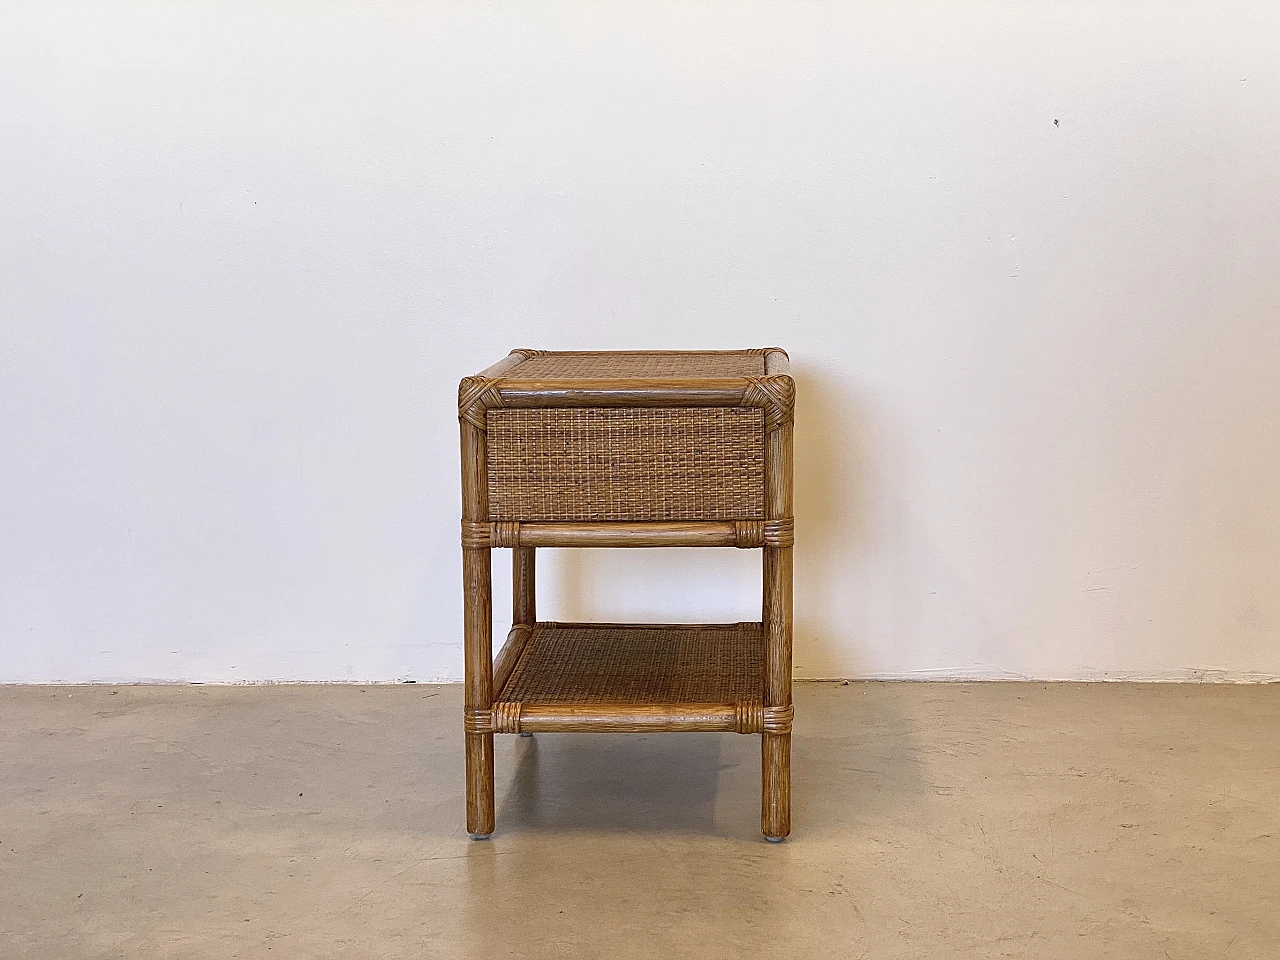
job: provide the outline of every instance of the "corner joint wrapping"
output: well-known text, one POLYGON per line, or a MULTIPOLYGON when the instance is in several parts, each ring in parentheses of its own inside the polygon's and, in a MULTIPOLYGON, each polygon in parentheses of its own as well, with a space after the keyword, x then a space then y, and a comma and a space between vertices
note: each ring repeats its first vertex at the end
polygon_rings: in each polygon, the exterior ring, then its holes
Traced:
POLYGON ((762 702, 758 700, 738 701, 735 706, 735 723, 734 732, 741 734, 763 733, 765 727, 764 710, 762 702))
POLYGON ((486 734, 495 732, 492 720, 492 712, 488 709, 468 707, 464 712, 464 731, 469 734, 486 734))
POLYGON ((794 521, 790 518, 781 518, 765 521, 763 525, 763 544, 767 546, 782 547, 790 547, 794 545, 794 521))
POLYGON ((508 702, 503 701, 495 705, 491 711, 493 731, 497 733, 521 733, 521 719, 522 703, 518 701, 508 702))
POLYGON ((494 547, 511 548, 519 545, 520 522, 516 521, 495 521, 491 526, 492 543, 494 547))
POLYGON ((504 407, 504 403, 497 386, 498 381, 482 377, 468 377, 461 380, 459 386, 458 404, 459 418, 482 431, 487 430, 487 409, 504 407))
POLYGON ((784 706, 772 706, 763 708, 763 719, 762 732, 769 734, 789 734, 792 729, 794 711, 793 706, 788 704, 784 706))
POLYGON ((748 549, 763 546, 765 542, 765 522, 760 520, 733 520, 735 540, 735 547, 743 549, 748 549))
POLYGON ((749 378, 749 385, 744 392, 742 402, 744 406, 764 408, 766 429, 771 432, 792 423, 794 408, 794 380, 788 375, 749 378))

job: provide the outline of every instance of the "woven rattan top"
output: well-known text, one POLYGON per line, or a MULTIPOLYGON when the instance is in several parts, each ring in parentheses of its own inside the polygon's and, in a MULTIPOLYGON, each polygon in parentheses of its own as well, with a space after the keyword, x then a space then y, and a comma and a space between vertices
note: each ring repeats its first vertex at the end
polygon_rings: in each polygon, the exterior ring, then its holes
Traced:
POLYGON ((617 379, 649 379, 678 378, 683 379, 761 377, 766 374, 764 351, 731 351, 727 352, 549 352, 530 356, 503 375, 508 380, 617 379))

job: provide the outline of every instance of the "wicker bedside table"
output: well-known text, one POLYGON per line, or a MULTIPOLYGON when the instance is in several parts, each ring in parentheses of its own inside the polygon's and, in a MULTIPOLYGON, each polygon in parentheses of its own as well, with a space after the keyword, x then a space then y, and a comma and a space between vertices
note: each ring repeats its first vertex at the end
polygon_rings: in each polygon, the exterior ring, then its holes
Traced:
POLYGON ((790 832, 790 778, 792 626, 792 445, 794 388, 785 351, 770 349, 715 352, 557 352, 518 350, 475 377, 462 379, 459 390, 462 471, 467 829, 473 837, 486 837, 494 830, 494 733, 716 731, 762 734, 762 833, 779 840, 790 832), (716 625, 573 624, 537 622, 535 612, 535 549, 540 546, 731 546, 763 549, 763 622, 716 625), (495 661, 493 657, 490 552, 493 547, 513 548, 514 625, 495 661))

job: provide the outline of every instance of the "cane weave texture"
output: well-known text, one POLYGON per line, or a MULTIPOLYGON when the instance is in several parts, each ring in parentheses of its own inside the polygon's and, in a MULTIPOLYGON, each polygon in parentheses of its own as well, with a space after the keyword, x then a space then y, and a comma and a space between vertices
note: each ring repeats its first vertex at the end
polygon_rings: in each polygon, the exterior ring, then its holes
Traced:
POLYGON ((759 519, 764 517, 764 412, 757 407, 617 408, 493 409, 488 411, 487 454, 490 520, 539 521, 647 521, 759 519))
POLYGON ((496 701, 550 704, 595 704, 734 703, 761 699, 763 632, 759 622, 697 627, 559 624, 539 624, 534 630, 512 674, 496 701))
POLYGON ((762 354, 736 353, 688 353, 671 354, 655 353, 551 353, 534 356, 517 365, 505 375, 509 380, 601 379, 723 378, 760 377, 765 374, 765 360, 762 354))

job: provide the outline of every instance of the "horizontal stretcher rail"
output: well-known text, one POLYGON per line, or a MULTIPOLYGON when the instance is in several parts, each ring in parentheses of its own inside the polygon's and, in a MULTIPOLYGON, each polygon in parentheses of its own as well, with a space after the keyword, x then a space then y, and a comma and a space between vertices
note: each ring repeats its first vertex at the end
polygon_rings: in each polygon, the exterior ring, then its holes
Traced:
POLYGON ((492 680, 493 691, 502 691, 533 632, 533 626, 528 624, 515 624, 509 632, 506 640, 494 661, 492 680))
POLYGON ((502 701, 487 709, 469 709, 465 715, 465 730, 470 733, 587 732, 617 733, 622 732, 734 732, 742 734, 772 733, 783 734, 792 731, 793 706, 764 707, 759 701, 744 701, 734 704, 675 703, 633 704, 583 703, 550 704, 502 701))
POLYGON ((770 520, 636 522, 582 522, 462 521, 462 546, 466 548, 511 547, 654 547, 687 546, 754 548, 793 546, 795 526, 790 518, 770 520))

